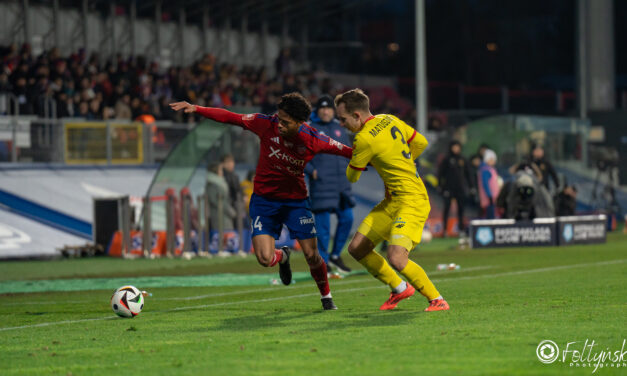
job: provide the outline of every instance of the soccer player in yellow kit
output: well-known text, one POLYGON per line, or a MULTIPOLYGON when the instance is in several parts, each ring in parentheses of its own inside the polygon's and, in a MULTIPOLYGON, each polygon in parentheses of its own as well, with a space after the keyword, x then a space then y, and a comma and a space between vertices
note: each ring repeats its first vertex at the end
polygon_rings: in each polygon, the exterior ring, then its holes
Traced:
POLYGON ((361 89, 353 89, 337 96, 335 100, 337 115, 342 126, 355 133, 352 158, 346 172, 349 181, 353 183, 358 180, 362 171, 370 164, 375 168, 383 180, 386 188, 385 199, 375 206, 359 227, 348 248, 350 254, 359 262, 375 277, 392 289, 389 299, 379 308, 383 310, 394 309, 400 301, 413 295, 417 290, 429 300, 430 304, 424 311, 449 310, 449 305, 442 297, 421 267, 409 258, 409 252, 420 242, 424 225, 427 219, 430 209, 429 199, 424 185, 417 173, 414 161, 428 145, 427 140, 408 125, 394 116, 386 114, 372 115, 369 108, 369 98, 361 89), (388 240, 388 261, 375 251, 374 247, 384 239, 388 240), (407 283, 399 277, 395 270, 405 277, 407 283))

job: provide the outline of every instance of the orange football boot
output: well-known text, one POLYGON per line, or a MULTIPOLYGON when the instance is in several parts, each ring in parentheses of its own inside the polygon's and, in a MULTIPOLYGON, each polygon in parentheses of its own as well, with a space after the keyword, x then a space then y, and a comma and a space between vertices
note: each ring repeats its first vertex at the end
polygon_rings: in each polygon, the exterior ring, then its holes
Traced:
POLYGON ((397 293, 391 292, 389 297, 380 308, 380 310, 390 310, 394 309, 401 300, 411 297, 415 292, 415 288, 407 282, 407 287, 402 293, 397 293))
POLYGON ((428 306, 424 311, 426 312, 439 311, 449 310, 450 308, 449 304, 443 299, 435 299, 430 302, 429 308, 428 306))

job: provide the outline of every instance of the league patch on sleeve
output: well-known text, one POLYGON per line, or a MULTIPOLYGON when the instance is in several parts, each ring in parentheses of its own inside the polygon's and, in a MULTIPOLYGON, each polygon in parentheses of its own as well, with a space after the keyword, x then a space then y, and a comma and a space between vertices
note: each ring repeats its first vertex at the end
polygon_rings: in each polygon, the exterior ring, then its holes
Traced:
POLYGON ((341 143, 333 139, 330 139, 329 144, 339 149, 340 150, 342 150, 344 145, 341 143))

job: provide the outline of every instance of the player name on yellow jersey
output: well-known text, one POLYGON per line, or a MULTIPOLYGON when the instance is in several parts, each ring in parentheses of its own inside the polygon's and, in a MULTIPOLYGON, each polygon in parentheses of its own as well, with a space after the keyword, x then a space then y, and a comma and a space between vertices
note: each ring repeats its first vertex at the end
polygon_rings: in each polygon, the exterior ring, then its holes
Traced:
POLYGON ((391 117, 387 116, 385 118, 378 123, 375 124, 369 131, 370 134, 374 137, 375 137, 384 129, 389 125, 391 124, 393 119, 391 117))
POLYGON ((357 180, 361 171, 370 163, 378 172, 392 196, 403 195, 419 195, 426 199, 427 193, 422 180, 418 177, 414 161, 426 147, 428 141, 414 129, 393 115, 379 114, 368 119, 361 130, 356 134, 353 147, 353 155, 347 173, 349 180, 353 182, 357 180))

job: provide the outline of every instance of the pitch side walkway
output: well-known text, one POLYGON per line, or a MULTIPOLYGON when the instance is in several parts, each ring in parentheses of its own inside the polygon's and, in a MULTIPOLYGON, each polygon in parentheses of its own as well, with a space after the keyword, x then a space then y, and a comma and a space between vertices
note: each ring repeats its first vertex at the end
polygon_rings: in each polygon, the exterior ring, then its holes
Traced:
MULTIPOLYGON (((278 280, 278 273, 268 274, 242 274, 229 273, 221 274, 190 276, 162 276, 115 278, 65 279, 45 280, 10 281, 0 282, 0 294, 11 293, 22 293, 64 291, 108 290, 115 290, 121 286, 131 284, 142 288, 167 287, 209 287, 232 286, 263 285, 280 284, 278 280)), ((312 278, 309 272, 294 272, 293 277, 293 283, 311 280, 312 278)), ((366 274, 366 271, 353 271, 349 275, 366 274)))

